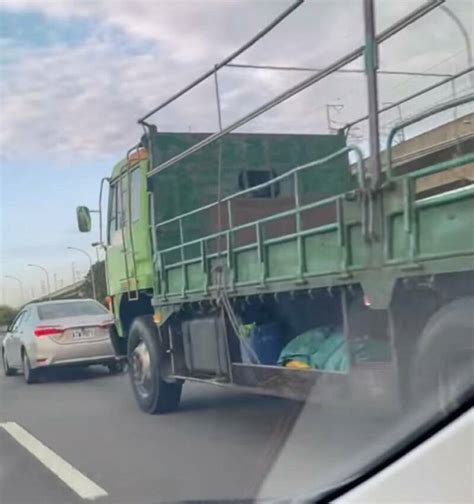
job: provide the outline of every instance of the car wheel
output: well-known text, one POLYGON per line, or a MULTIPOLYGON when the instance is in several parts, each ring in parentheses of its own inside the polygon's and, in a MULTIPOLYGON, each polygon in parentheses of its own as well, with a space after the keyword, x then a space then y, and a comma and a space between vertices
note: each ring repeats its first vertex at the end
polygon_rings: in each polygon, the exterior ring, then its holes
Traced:
POLYGON ((474 297, 466 297, 451 302, 440 309, 429 319, 420 337, 411 375, 412 379, 412 399, 418 402, 424 400, 428 397, 432 399, 431 404, 436 404, 438 408, 447 412, 464 400, 472 392, 474 381, 474 328, 473 324, 474 302, 474 297))
POLYGON ((32 369, 30 363, 29 358, 25 350, 22 353, 23 370, 24 378, 27 384, 32 384, 37 382, 38 381, 39 371, 35 369, 32 369))
POLYGON ((156 327, 151 316, 141 316, 134 320, 129 331, 128 346, 129 374, 135 396, 140 407, 144 411, 151 414, 170 412, 177 409, 180 402, 182 387, 182 382, 166 382, 161 375, 161 360, 162 356, 156 327))
POLYGON ((14 368, 12 368, 9 366, 5 350, 2 350, 2 360, 4 372, 5 377, 6 376, 11 376, 15 375, 16 371, 14 368))
POLYGON ((116 361, 108 363, 107 365, 108 371, 109 369, 110 374, 114 375, 117 374, 122 373, 124 369, 124 365, 122 361, 118 360, 116 360, 116 361))

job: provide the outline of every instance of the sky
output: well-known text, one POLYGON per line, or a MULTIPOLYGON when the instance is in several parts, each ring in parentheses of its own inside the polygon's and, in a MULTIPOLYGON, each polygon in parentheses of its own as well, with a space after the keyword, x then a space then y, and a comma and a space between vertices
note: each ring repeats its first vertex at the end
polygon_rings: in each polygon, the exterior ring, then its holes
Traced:
MULTIPOLYGON (((0 303, 22 303, 18 282, 3 276, 12 275, 21 279, 27 299, 39 295, 45 288, 45 273, 26 265, 33 262, 49 269, 52 287, 72 282, 72 262, 82 275, 88 270, 88 260, 82 254, 65 249, 69 246, 81 247, 95 257, 91 243, 98 240, 97 221, 91 233, 81 234, 76 230, 75 209, 80 203, 97 209, 100 180, 141 136, 138 118, 244 43, 290 4, 291 0, 0 0, 0 303)), ((362 0, 308 0, 267 37, 239 57, 237 62, 322 68, 363 42, 362 0)), ((328 133, 327 104, 341 106, 330 110, 330 126, 339 126, 366 113, 364 74, 337 74, 304 92, 248 125, 241 131, 328 133)), ((380 69, 450 74, 467 67, 466 45, 456 24, 439 8, 380 47, 380 69)), ((225 68, 219 74, 224 124, 228 124, 309 75, 309 73, 225 68)), ((209 81, 153 118, 159 129, 171 131, 216 131, 217 121, 213 83, 209 81)), ((393 101, 435 82, 440 77, 379 76, 380 103, 393 101)), ((423 0, 376 0, 378 32, 421 4, 423 0)), ((472 0, 446 0, 446 5, 461 19, 472 41, 474 21, 472 0)), ((450 87, 445 87, 401 108, 404 117, 450 96, 450 87)), ((367 145, 367 130, 364 124, 351 136, 351 142, 367 145)), ((382 116, 382 135, 397 120, 398 110, 382 116)), ((468 92, 470 82, 466 77, 457 82, 458 93, 468 92)), ((363 62, 358 59, 349 68, 362 69, 363 62)))

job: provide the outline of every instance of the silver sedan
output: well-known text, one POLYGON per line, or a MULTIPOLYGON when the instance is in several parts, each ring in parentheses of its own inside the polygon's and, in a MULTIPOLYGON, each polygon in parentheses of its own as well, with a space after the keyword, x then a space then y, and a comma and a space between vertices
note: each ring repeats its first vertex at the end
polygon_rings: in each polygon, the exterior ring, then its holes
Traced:
POLYGON ((2 358, 5 375, 10 376, 22 369, 27 384, 36 381, 44 368, 55 366, 102 364, 108 366, 111 373, 119 372, 122 366, 115 356, 109 335, 109 328, 114 322, 111 313, 95 300, 89 299, 74 299, 32 303, 23 307, 10 325, 2 344, 2 358))

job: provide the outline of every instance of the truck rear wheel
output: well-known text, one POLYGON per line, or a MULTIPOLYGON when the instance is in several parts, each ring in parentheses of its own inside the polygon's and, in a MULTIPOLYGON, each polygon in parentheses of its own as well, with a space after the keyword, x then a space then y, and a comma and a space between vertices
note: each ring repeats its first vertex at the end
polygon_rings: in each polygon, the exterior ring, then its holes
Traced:
POLYGON ((130 328, 128 342, 129 373, 135 396, 140 407, 144 411, 151 414, 170 412, 177 409, 181 398, 182 383, 165 381, 161 374, 162 355, 157 330, 151 316, 145 315, 135 318, 130 328))
POLYGON ((474 384, 474 297, 466 297, 451 302, 440 309, 429 319, 420 337, 412 369, 410 374, 412 383, 412 399, 417 402, 429 399, 431 403, 445 411, 449 411, 464 400, 472 392, 474 384))

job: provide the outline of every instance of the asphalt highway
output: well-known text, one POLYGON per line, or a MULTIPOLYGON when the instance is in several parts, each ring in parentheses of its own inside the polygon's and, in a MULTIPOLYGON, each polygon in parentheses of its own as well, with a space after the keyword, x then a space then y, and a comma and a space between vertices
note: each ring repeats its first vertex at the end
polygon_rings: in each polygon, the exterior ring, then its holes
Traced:
POLYGON ((262 396, 210 385, 185 383, 180 410, 169 414, 153 416, 143 413, 136 404, 127 374, 110 375, 105 367, 96 366, 85 369, 53 369, 36 384, 27 386, 21 373, 9 378, 0 373, 0 504, 73 504, 89 502, 108 504, 144 504, 192 501, 215 501, 307 495, 321 483, 322 477, 347 464, 353 464, 363 449, 380 440, 384 422, 363 420, 359 422, 351 412, 328 411, 318 405, 262 396))

